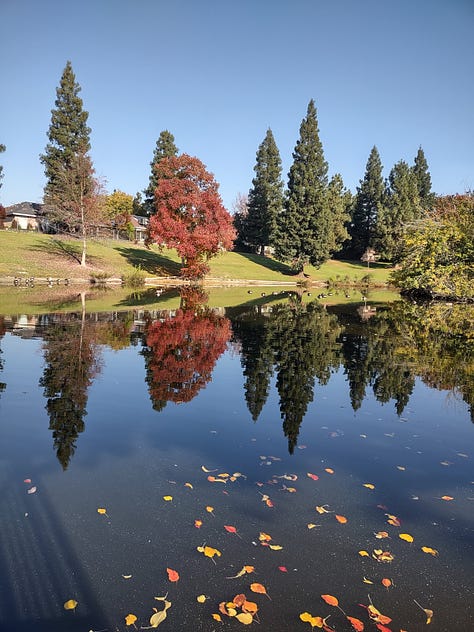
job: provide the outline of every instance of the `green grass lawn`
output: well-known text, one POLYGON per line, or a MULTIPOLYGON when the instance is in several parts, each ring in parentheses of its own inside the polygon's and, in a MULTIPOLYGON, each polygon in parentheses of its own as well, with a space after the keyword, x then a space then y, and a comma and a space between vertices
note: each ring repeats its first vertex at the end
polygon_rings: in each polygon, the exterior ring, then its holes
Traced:
MULTIPOLYGON (((19 276, 40 278, 51 277, 57 278, 82 279, 88 282, 96 275, 119 278, 131 274, 138 266, 147 277, 177 277, 180 268, 179 259, 175 251, 164 250, 160 253, 156 247, 150 249, 123 240, 88 240, 87 265, 84 269, 79 264, 81 244, 79 240, 30 232, 0 231, 0 278, 19 276)), ((206 280, 216 279, 223 284, 232 280, 253 282, 257 281, 294 284, 298 279, 286 265, 273 259, 252 254, 225 252, 211 260, 211 271, 206 280)), ((372 264, 370 271, 364 263, 330 260, 318 269, 308 265, 304 272, 309 275, 308 282, 360 283, 364 276, 370 273, 372 284, 386 286, 391 267, 384 264, 372 264)))

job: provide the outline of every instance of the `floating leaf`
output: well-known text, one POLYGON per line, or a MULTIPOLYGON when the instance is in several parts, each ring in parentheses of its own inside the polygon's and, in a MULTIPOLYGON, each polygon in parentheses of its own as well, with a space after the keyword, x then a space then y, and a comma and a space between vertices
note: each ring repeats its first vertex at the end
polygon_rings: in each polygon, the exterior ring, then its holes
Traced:
POLYGON ((197 519, 194 522, 194 526, 199 529, 202 525, 202 521, 197 519))
POLYGON ((165 495, 167 496, 163 496, 163 500, 169 502, 173 500, 173 496, 169 495, 165 495))
POLYGON ((307 622, 310 623, 312 629, 313 628, 315 627, 322 628, 324 624, 324 620, 320 617, 316 616, 316 617, 307 612, 300 614, 300 618, 303 622, 307 622))
POLYGON ((107 515, 106 509, 104 508, 99 508, 98 507, 97 512, 102 515, 107 515))
POLYGON ((450 496, 444 495, 446 496, 442 496, 441 499, 445 501, 450 501, 454 500, 454 498, 450 496))
POLYGON ((338 607, 339 603, 337 598, 331 595, 328 594, 325 594, 321 595, 321 597, 326 603, 333 606, 338 607))
POLYGON ((376 488, 375 487, 373 484, 369 483, 366 483, 362 485, 367 488, 372 490, 376 488))
POLYGON ((344 524, 348 522, 347 518, 345 516, 336 514, 335 517, 338 522, 342 524, 344 524))
POLYGON ((65 602, 63 606, 65 610, 73 610, 77 607, 78 603, 77 601, 73 599, 69 599, 69 600, 65 602))
POLYGON ((30 478, 25 478, 23 482, 27 484, 31 484, 31 482, 32 482, 30 478))
POLYGON ((224 528, 227 532, 235 534, 240 538, 241 537, 237 531, 236 527, 229 525, 224 525, 224 528))
POLYGON ((371 620, 377 623, 388 624, 393 620, 389 617, 384 615, 372 604, 368 606, 363 606, 367 608, 369 616, 371 620))
MULTIPOLYGON (((150 628, 157 628, 167 617, 167 610, 172 606, 171 602, 167 601, 166 596, 164 597, 155 597, 156 600, 160 601, 164 601, 164 610, 160 611, 155 610, 155 613, 151 616, 150 621, 150 628)), ((140 629, 148 629, 143 627, 140 629)))
POLYGON ((388 578, 383 578, 381 581, 382 585, 386 587, 388 589, 391 585, 392 587, 392 581, 388 578))
POLYGON ((125 618, 125 622, 127 626, 134 625, 137 620, 137 616, 133 614, 128 614, 125 618))
POLYGON ((356 618, 350 616, 346 616, 346 617, 351 624, 353 628, 357 632, 363 632, 364 630, 364 625, 362 621, 356 618))
POLYGON ((272 537, 268 534, 264 532, 260 532, 259 536, 259 540, 262 542, 266 542, 272 540, 272 537))
POLYGON ((245 612, 243 612, 236 615, 236 619, 240 622, 245 625, 251 624, 253 621, 253 617, 251 613, 245 612))
POLYGON ((202 594, 202 595, 197 596, 196 600, 200 603, 203 603, 208 599, 206 595, 202 594))
POLYGON ((327 505, 320 506, 316 506, 316 511, 320 514, 330 513, 330 511, 325 508, 329 506, 326 504, 327 505))
POLYGON ((316 481, 317 480, 319 480, 319 478, 316 474, 310 473, 308 471, 307 476, 310 478, 316 481))
POLYGON ((207 478, 208 481, 211 482, 215 482, 226 483, 226 480, 221 479, 214 476, 209 475, 207 478))
POLYGON ((218 470, 216 469, 212 470, 208 469, 204 466, 201 466, 202 471, 206 472, 207 473, 215 472, 218 470))
POLYGON ((400 471, 404 471, 407 469, 403 466, 397 466, 397 470, 398 468, 400 471))
POLYGON ((307 526, 308 529, 313 529, 319 526, 321 526, 313 523, 309 523, 307 526))
POLYGON ((278 569, 282 572, 287 573, 288 571, 286 567, 284 566, 279 566, 278 569))
POLYGON ((365 550, 361 550, 358 552, 360 556, 364 557, 365 556, 369 557, 369 553, 365 550))
POLYGON ((380 531, 374 534, 377 539, 381 539, 388 538, 389 536, 388 532, 384 531, 380 531))
POLYGON ((214 516, 213 512, 214 510, 215 509, 211 506, 206 506, 206 511, 212 515, 214 516))
POLYGON ((173 582, 177 582, 178 581, 180 577, 178 572, 170 568, 166 568, 167 572, 169 581, 173 582))
POLYGON ((231 577, 227 577, 227 579, 233 579, 238 578, 248 573, 249 574, 255 571, 255 570, 254 566, 249 565, 245 565, 236 575, 231 577))
POLYGON ((251 583, 250 588, 253 592, 257 593, 264 594, 270 599, 270 597, 267 592, 265 586, 259 583, 251 583))
POLYGON ((334 474, 334 470, 331 468, 325 468, 325 471, 330 474, 334 474))
POLYGON ((364 576, 363 578, 363 582, 366 584, 373 584, 373 582, 372 581, 368 579, 364 576))
POLYGON ((424 611, 427 617, 427 619, 426 624, 430 624, 434 613, 433 610, 422 607, 414 598, 414 603, 422 610, 424 611))
POLYGON ((32 494, 36 493, 37 489, 37 488, 38 487, 35 486, 31 487, 31 488, 27 490, 27 494, 32 494))
POLYGON ((388 519, 387 522, 392 525, 395 526, 401 526, 400 520, 395 516, 390 514, 384 514, 386 515, 388 519))
POLYGON ((212 547, 208 546, 198 546, 197 550, 202 553, 206 556, 212 559, 212 560, 215 564, 214 556, 220 557, 222 553, 218 550, 212 547))
POLYGON ((393 561, 394 557, 389 551, 384 551, 380 549, 375 549, 373 552, 372 557, 378 561, 381 562, 388 563, 393 561))
POLYGON ((187 488, 193 489, 193 485, 191 483, 187 482, 186 482, 184 486, 189 487, 187 488))
POLYGON ((128 580, 128 579, 132 578, 132 575, 122 575, 123 578, 128 580))
POLYGON ((438 551, 430 547, 423 546, 421 549, 424 553, 430 554, 434 556, 438 556, 439 555, 438 551))
POLYGON ((401 533, 400 535, 399 533, 399 538, 406 541, 410 543, 412 543, 414 540, 413 536, 407 533, 401 533))
POLYGON ((222 619, 220 615, 216 613, 213 613, 212 615, 213 619, 217 621, 222 622, 222 619))
POLYGON ((275 550, 278 551, 283 549, 283 547, 279 545, 270 544, 269 547, 271 550, 275 550))

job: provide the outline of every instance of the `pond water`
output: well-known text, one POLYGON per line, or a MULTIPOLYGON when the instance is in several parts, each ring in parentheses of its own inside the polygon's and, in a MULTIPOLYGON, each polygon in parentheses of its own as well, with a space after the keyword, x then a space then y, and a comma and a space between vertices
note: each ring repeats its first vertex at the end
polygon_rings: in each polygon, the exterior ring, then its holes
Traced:
POLYGON ((0 316, 0 534, 0 630, 44 632, 126 631, 148 627, 156 608, 160 630, 214 631, 239 629, 248 623, 262 632, 295 632, 320 628, 324 617, 327 630, 416 630, 442 631, 474 629, 473 318, 472 307, 447 305, 423 306, 397 301, 390 305, 325 306, 317 300, 302 304, 297 297, 276 296, 238 307, 209 309, 188 289, 178 310, 139 307, 108 313, 75 312, 0 316), (218 606, 243 593, 253 605, 218 606), (339 608, 323 600, 322 594, 338 598, 339 608))

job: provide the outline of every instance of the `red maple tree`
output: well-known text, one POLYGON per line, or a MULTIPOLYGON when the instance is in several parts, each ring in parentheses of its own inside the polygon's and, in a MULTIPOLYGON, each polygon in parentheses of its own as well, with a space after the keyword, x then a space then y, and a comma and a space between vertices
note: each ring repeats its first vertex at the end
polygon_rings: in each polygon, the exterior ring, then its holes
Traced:
POLYGON ((149 231, 151 239, 159 245, 176 249, 182 261, 181 276, 194 279, 203 277, 210 270, 207 261, 221 250, 231 248, 235 235, 231 215, 224 207, 218 191, 218 184, 211 173, 207 171, 205 166, 198 158, 183 154, 178 156, 164 158, 154 167, 158 182, 155 192, 155 203, 156 213, 150 217, 149 231))

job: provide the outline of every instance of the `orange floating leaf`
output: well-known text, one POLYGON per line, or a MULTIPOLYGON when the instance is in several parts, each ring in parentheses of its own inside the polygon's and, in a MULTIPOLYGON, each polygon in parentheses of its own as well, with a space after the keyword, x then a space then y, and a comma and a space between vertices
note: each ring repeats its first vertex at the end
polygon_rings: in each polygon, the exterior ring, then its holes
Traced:
POLYGON ((202 525, 202 521, 197 519, 194 521, 194 525, 196 528, 200 528, 202 525))
POLYGON ((125 622, 127 626, 134 625, 137 620, 137 619, 136 615, 132 614, 128 614, 125 618, 125 622))
POLYGON ((325 471, 330 474, 334 474, 334 470, 331 468, 325 468, 325 471))
POLYGON ((261 594, 265 594, 270 600, 270 597, 267 592, 265 586, 259 583, 251 583, 250 588, 253 592, 261 594))
POLYGON ((252 614, 255 614, 258 610, 258 605, 254 602, 250 602, 252 601, 245 600, 241 607, 244 612, 248 612, 252 614))
POLYGON ((259 540, 262 542, 272 541, 272 537, 268 534, 264 532, 260 532, 259 536, 259 540))
POLYGON ((217 621, 222 622, 222 619, 220 615, 216 613, 213 613, 212 615, 213 619, 217 621))
POLYGON ((376 628, 381 632, 392 632, 392 630, 381 623, 376 623, 376 628))
POLYGON ((206 506, 206 511, 215 517, 213 513, 214 509, 212 506, 206 506))
POLYGON ((336 514, 335 517, 338 522, 342 524, 344 524, 348 522, 347 518, 345 516, 336 514))
POLYGON ((375 487, 373 484, 369 483, 366 483, 362 485, 367 488, 372 490, 376 488, 375 487))
POLYGON ((179 576, 180 577, 178 572, 170 568, 166 568, 167 572, 169 581, 173 582, 177 582, 179 580, 179 576))
POLYGON ((439 555, 438 551, 430 547, 423 546, 421 549, 424 553, 430 554, 434 556, 438 556, 439 555))
POLYGON ((454 500, 454 498, 450 496, 444 495, 446 496, 442 496, 441 499, 445 501, 450 501, 454 500))
POLYGON ((356 618, 350 616, 346 616, 346 617, 351 624, 353 628, 357 632, 363 632, 364 630, 364 625, 362 621, 356 618))
POLYGON ((331 595, 328 594, 325 594, 321 595, 321 597, 326 603, 333 606, 338 607, 339 603, 337 598, 331 595))
POLYGON ((386 587, 388 589, 391 585, 392 587, 392 581, 388 578, 383 578, 381 581, 382 585, 386 587))

